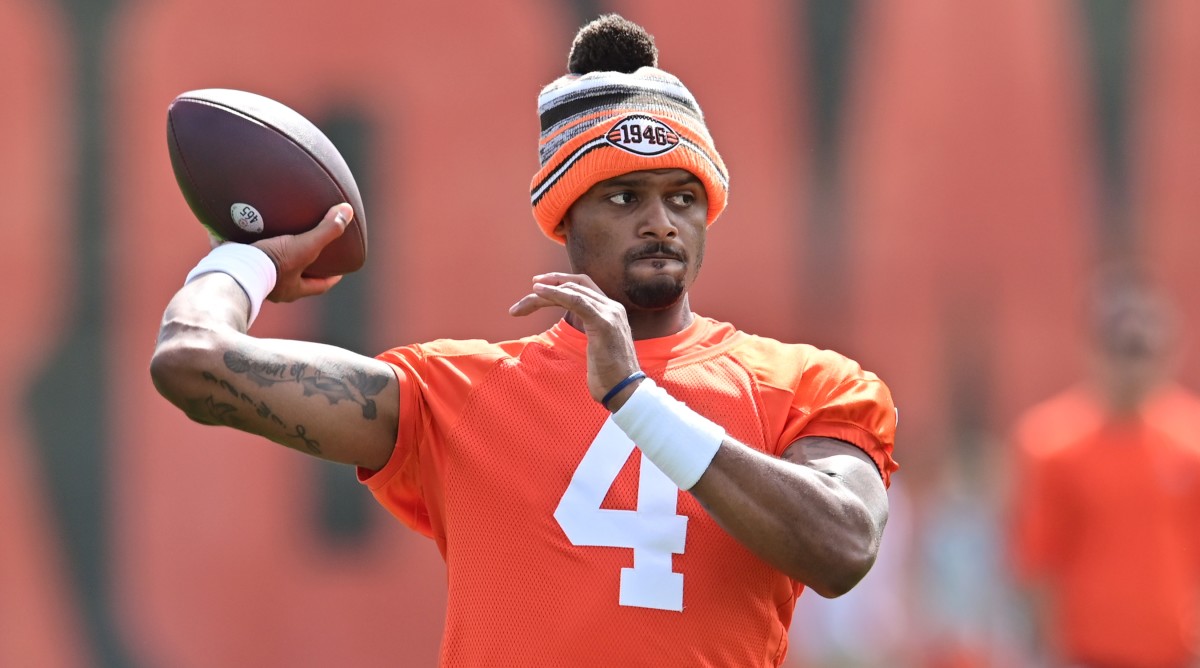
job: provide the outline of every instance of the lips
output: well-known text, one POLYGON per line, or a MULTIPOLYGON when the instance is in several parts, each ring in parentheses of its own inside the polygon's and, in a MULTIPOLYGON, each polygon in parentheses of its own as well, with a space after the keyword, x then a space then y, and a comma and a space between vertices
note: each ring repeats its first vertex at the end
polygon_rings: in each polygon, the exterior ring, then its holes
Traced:
POLYGON ((661 244, 654 244, 634 251, 630 257, 630 261, 645 260, 674 260, 682 263, 686 263, 686 254, 683 250, 661 244))

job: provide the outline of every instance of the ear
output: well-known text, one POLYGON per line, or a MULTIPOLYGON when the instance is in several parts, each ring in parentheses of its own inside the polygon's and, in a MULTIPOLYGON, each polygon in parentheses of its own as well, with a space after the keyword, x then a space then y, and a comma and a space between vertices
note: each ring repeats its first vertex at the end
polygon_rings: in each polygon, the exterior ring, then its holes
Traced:
POLYGON ((564 219, 557 224, 553 231, 554 234, 559 237, 566 238, 566 233, 567 221, 564 216, 564 219))

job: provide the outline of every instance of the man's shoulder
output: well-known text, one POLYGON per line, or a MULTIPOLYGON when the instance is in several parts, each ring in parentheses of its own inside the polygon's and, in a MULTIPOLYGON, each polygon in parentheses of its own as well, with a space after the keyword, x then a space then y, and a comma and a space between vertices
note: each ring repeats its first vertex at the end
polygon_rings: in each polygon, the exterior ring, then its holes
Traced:
POLYGON ((393 363, 403 361, 425 364, 447 364, 480 363, 489 364, 503 360, 520 358, 523 352, 532 345, 549 345, 544 336, 540 334, 517 339, 495 341, 484 339, 460 339, 444 338, 392 348, 377 355, 379 359, 393 363))
POLYGON ((445 357, 469 357, 473 356, 490 357, 502 357, 517 356, 529 345, 539 340, 537 336, 524 337, 526 338, 498 341, 494 341, 483 339, 439 339, 416 345, 428 356, 445 357))
POLYGON ((875 374, 866 370, 854 359, 838 351, 807 343, 785 341, 768 336, 739 331, 736 337, 729 336, 730 345, 728 354, 761 378, 772 379, 781 384, 792 386, 802 379, 813 380, 821 378, 837 383, 852 380, 879 381, 875 374))
POLYGON ((1166 410, 1194 418, 1200 423, 1200 394, 1190 388, 1176 382, 1167 382, 1154 398, 1156 404, 1160 404, 1166 410))
POLYGON ((702 345, 711 346, 724 345, 742 355, 795 356, 807 356, 819 351, 816 347, 805 343, 786 342, 780 339, 743 330, 731 323, 704 316, 696 316, 704 322, 702 345))
POLYGON ((1147 409, 1150 420, 1159 428, 1173 438, 1194 450, 1200 451, 1200 396, 1191 389, 1173 382, 1166 384, 1156 396, 1152 398, 1147 409))
POLYGON ((1095 432, 1103 421, 1103 413, 1097 401, 1087 387, 1081 383, 1061 391, 1031 406, 1018 417, 1015 427, 1015 433, 1018 444, 1029 456, 1046 457, 1064 452, 1085 436, 1095 432))

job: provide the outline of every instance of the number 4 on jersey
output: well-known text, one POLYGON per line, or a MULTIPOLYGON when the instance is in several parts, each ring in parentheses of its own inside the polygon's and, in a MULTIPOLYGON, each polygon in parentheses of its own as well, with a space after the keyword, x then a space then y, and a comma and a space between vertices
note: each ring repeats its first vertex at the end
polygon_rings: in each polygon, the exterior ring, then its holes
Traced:
POLYGON ((687 517, 676 513, 679 488, 643 455, 641 461, 636 510, 602 509, 601 504, 633 450, 635 445, 609 417, 604 423, 577 467, 553 515, 572 544, 578 546, 620 547, 633 549, 634 568, 621 568, 619 605, 679 611, 683 609, 683 574, 672 572, 672 554, 684 553, 687 517))

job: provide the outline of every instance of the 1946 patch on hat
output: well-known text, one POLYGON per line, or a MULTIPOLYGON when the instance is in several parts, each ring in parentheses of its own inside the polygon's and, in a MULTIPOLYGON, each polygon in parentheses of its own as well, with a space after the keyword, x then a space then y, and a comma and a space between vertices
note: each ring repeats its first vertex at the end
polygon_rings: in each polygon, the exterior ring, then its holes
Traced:
POLYGON ((646 115, 637 114, 627 116, 617 123, 606 135, 606 140, 612 145, 638 155, 647 156, 655 156, 664 154, 676 148, 680 141, 679 134, 666 123, 646 115))

